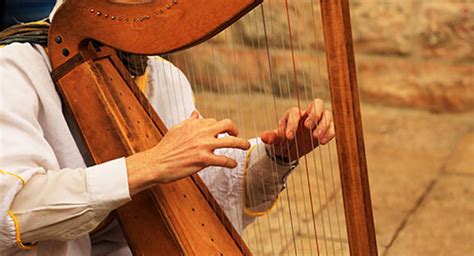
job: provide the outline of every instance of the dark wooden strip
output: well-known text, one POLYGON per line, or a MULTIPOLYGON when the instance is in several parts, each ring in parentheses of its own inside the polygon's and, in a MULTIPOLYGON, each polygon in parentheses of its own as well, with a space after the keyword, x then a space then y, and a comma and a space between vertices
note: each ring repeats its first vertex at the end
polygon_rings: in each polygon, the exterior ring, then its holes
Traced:
POLYGON ((66 74, 79 65, 84 62, 84 58, 83 58, 82 54, 78 53, 73 57, 69 59, 64 63, 57 68, 52 71, 51 74, 52 79, 56 82, 66 74))

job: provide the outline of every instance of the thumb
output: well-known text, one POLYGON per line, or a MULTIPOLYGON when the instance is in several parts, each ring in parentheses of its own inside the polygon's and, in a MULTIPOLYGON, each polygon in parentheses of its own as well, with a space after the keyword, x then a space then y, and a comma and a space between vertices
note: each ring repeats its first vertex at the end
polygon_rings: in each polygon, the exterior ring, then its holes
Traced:
POLYGON ((261 140, 266 144, 270 144, 277 145, 282 143, 283 139, 281 135, 279 134, 277 130, 269 130, 271 131, 266 131, 261 134, 261 140))

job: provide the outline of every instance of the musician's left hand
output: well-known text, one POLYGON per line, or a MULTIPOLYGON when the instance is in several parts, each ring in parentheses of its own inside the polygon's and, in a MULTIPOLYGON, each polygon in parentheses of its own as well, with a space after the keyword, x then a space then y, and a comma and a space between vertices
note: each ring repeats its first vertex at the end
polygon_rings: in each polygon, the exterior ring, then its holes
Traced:
POLYGON ((296 107, 290 108, 279 121, 278 125, 278 129, 265 131, 261 136, 262 141, 267 144, 268 149, 275 155, 282 157, 290 161, 296 160, 310 152, 320 144, 326 144, 335 137, 335 132, 332 112, 324 109, 324 102, 320 99, 314 99, 304 111, 296 107))

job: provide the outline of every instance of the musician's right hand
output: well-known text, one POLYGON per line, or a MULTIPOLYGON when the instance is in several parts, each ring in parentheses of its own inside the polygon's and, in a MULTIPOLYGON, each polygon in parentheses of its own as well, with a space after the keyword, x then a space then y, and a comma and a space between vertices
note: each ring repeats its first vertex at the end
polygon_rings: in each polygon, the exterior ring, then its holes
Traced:
POLYGON ((237 167, 237 162, 233 159, 226 156, 216 155, 213 153, 215 149, 222 148, 235 148, 245 150, 250 149, 250 144, 246 139, 237 138, 238 130, 234 123, 228 119, 220 121, 213 119, 200 119, 198 114, 195 110, 189 119, 170 129, 157 146, 143 152, 132 155, 126 159, 130 194, 135 194, 158 183, 167 183, 175 181, 193 174, 209 166, 217 166, 229 168, 233 168, 237 167), (230 136, 218 138, 218 135, 227 132, 230 136))

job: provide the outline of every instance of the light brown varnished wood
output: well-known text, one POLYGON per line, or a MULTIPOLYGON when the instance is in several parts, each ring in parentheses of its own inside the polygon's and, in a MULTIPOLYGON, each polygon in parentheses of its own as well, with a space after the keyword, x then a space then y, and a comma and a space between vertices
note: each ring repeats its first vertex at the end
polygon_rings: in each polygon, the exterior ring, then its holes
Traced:
POLYGON ((371 203, 363 136, 358 89, 356 74, 348 0, 321 0, 321 5, 329 78, 336 131, 336 138, 346 222, 350 252, 352 256, 377 256, 377 249, 371 203))
MULTIPOLYGON (((231 235, 235 242, 242 251, 244 255, 252 255, 244 241, 241 238, 228 218, 217 202, 213 197, 211 193, 200 177, 196 173, 190 177, 194 181, 193 192, 197 194, 196 186, 198 188, 209 204, 216 215, 222 223, 226 230, 231 235)), ((142 105, 146 111, 147 110, 150 117, 160 132, 164 136, 167 130, 166 126, 163 123, 146 98, 135 84, 133 79, 131 79, 122 63, 116 55, 109 56, 124 80, 126 81, 130 89, 134 92, 135 96, 142 105)), ((204 218, 207 216, 198 216, 204 218)), ((184 216, 176 216, 181 218, 184 216)), ((205 222, 201 222, 201 228, 203 223, 205 222)), ((178 203, 178 200, 174 201, 178 203)), ((184 229, 183 232, 187 232, 184 229)))
POLYGON ((137 54, 154 55, 167 53, 183 49, 197 44, 210 38, 228 26, 263 1, 261 0, 166 0, 137 1, 133 4, 127 4, 110 1, 84 0, 65 1, 54 17, 53 23, 50 30, 49 53, 53 68, 57 68, 71 57, 79 53, 81 46, 85 39, 92 39, 119 50, 137 54), (67 57, 62 54, 68 52, 67 57))
MULTIPOLYGON (((63 101, 74 119, 92 159, 96 164, 142 151, 155 146, 166 132, 166 128, 133 81, 112 48, 139 54, 160 54, 188 47, 210 38, 257 5, 261 1, 243 0, 200 0, 106 1, 83 0, 79 1, 66 1, 56 14, 49 33, 49 54, 53 69, 53 77, 63 101), (110 47, 97 47, 101 43, 110 47), (99 43, 92 46, 91 40, 99 43)), ((232 255, 251 254, 219 207, 214 211, 209 202, 213 202, 198 176, 183 179, 173 183, 154 187, 139 194, 129 203, 117 210, 118 217, 133 253, 137 255, 155 255, 160 252, 166 255, 215 255, 221 254, 232 255)))
MULTIPOLYGON (((125 78, 130 76, 120 72, 126 70, 112 50, 106 47, 97 53, 85 52, 84 56, 94 57, 94 59, 88 59, 65 74, 56 81, 57 87, 67 107, 74 118, 78 127, 81 131, 83 141, 91 155, 92 160, 97 164, 145 150, 155 146, 166 132, 165 127, 132 80, 125 78)), ((169 255, 185 254, 190 255, 214 255, 218 254, 235 255, 250 254, 235 230, 226 225, 228 221, 221 210, 214 211, 202 190, 194 181, 197 177, 188 177, 173 183, 156 186, 134 197, 132 201, 117 210, 118 217, 131 248, 135 255, 154 255, 155 252, 162 251, 169 255)), ((90 47, 83 51, 95 49, 90 47)))
MULTIPOLYGON (((158 54, 171 52, 189 47, 208 39, 256 6, 262 0, 177 0, 177 5, 171 0, 79 0, 66 2, 55 17, 50 33, 49 52, 53 68, 53 77, 64 102, 82 132, 82 138, 96 164, 147 149, 157 144, 166 132, 166 128, 132 80, 111 47, 125 51, 140 54, 158 54), (90 38, 108 46, 96 48, 89 44, 90 38)), ((171 184, 157 186, 134 197, 133 201, 117 210, 118 217, 134 255, 184 255, 214 255, 222 253, 226 255, 249 255, 250 252, 220 208, 213 210, 211 206, 217 205, 199 177, 196 175, 171 184)), ((321 0, 321 4, 333 108, 335 116, 339 162, 349 243, 351 255, 377 255, 376 245, 363 138, 351 32, 348 0, 321 0)))

